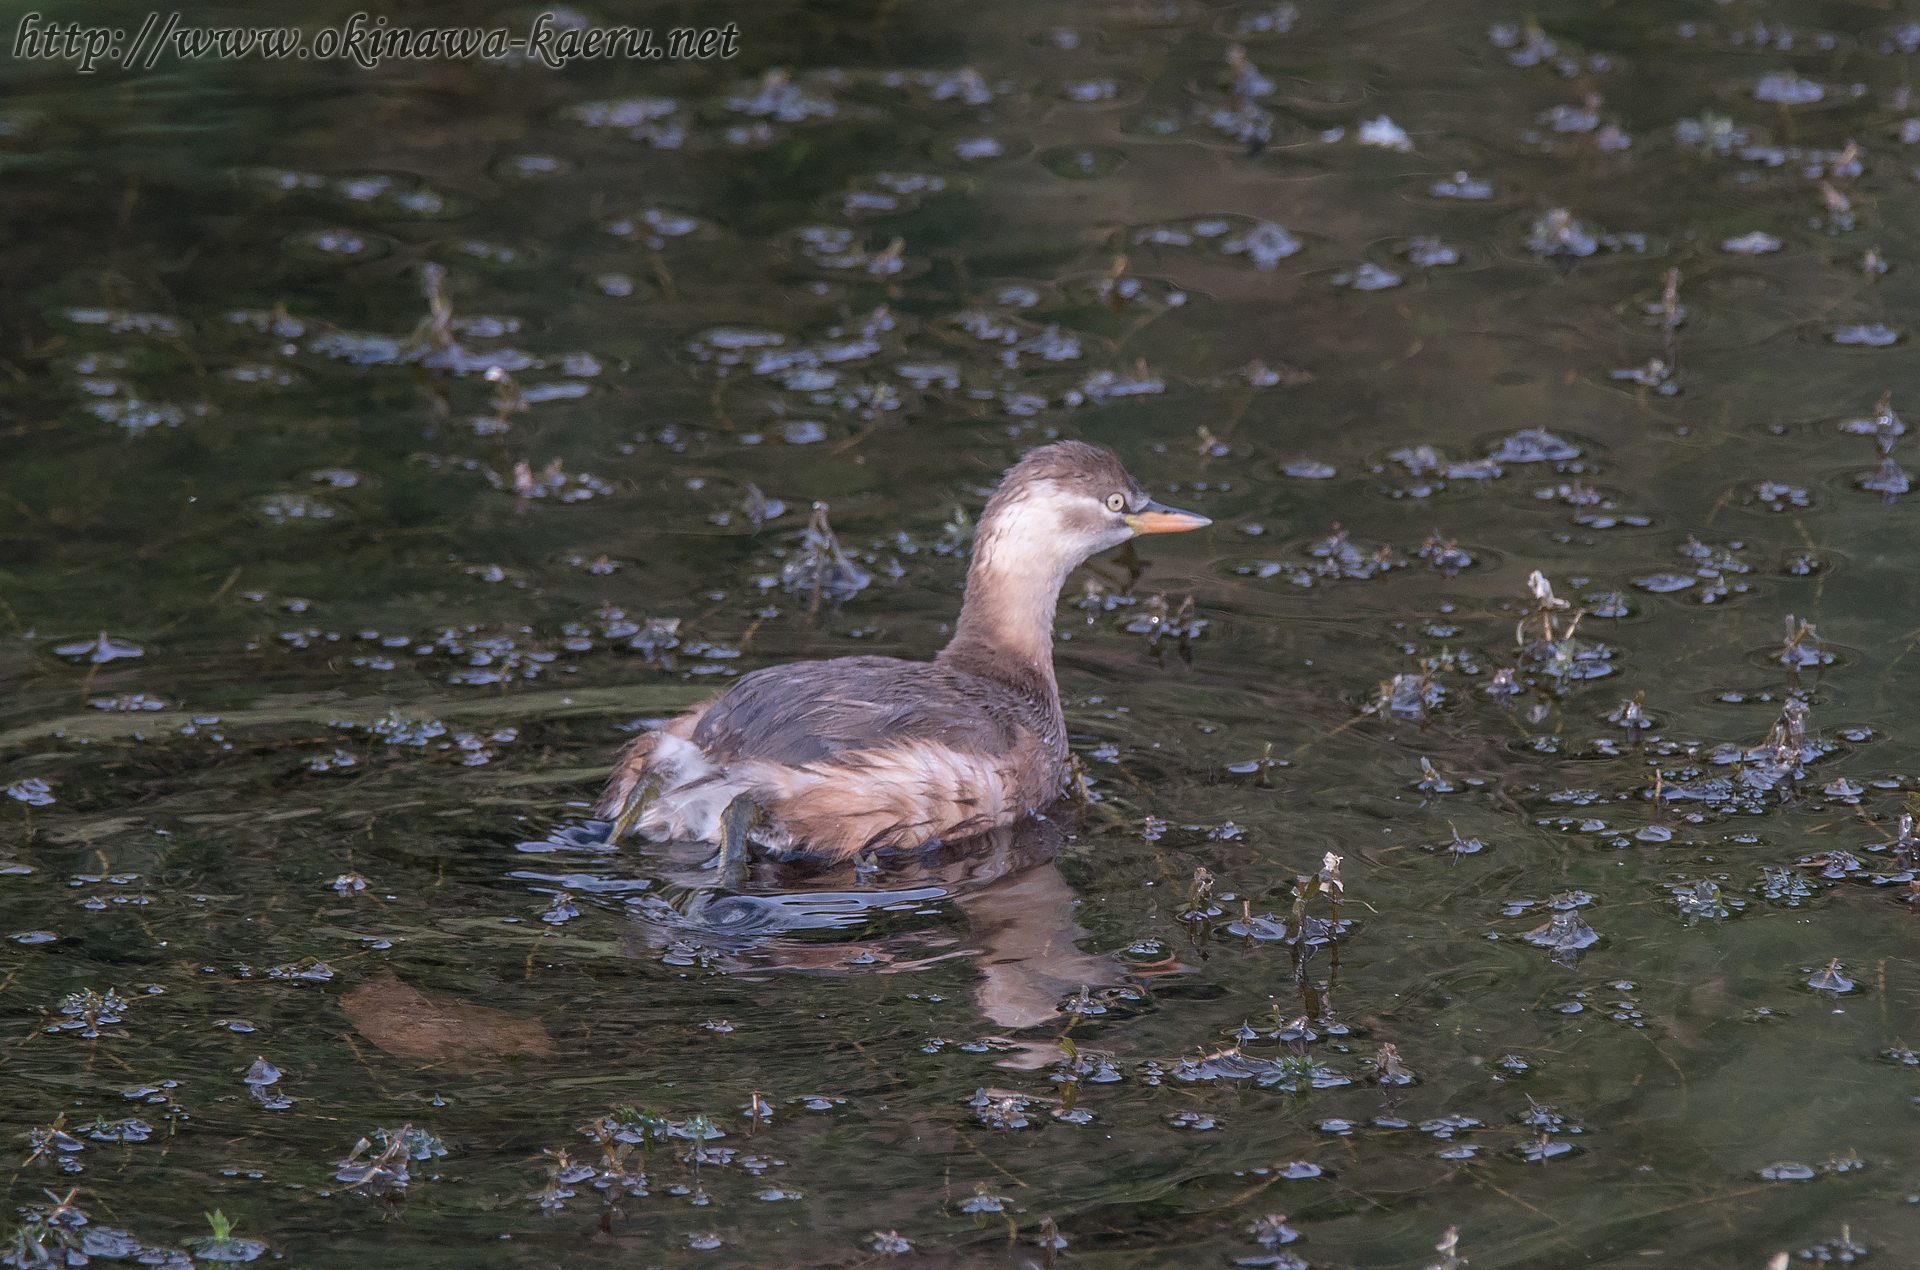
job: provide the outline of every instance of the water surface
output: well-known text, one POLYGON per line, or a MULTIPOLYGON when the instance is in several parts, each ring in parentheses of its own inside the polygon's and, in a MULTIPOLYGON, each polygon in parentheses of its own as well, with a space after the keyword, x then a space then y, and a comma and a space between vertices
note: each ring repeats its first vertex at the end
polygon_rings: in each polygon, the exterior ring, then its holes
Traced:
MULTIPOLYGON (((1773 1255, 1902 1264, 1918 1236, 1912 860, 1899 825, 1920 782, 1905 685, 1920 628, 1905 477, 1914 265, 1913 28, 1889 9, 1819 5, 1201 4, 1112 2, 1048 6, 742 6, 737 60, 637 67, 168 62, 143 75, 11 62, 0 128, 0 432, 5 433, 0 978, 17 1265, 43 1246, 190 1251, 216 1209, 235 1233, 197 1252, 302 1265, 858 1264, 910 1255, 951 1264, 1760 1267, 1773 1255), (1056 660, 1091 798, 989 841, 838 867, 757 860, 723 875, 692 848, 606 848, 585 818, 619 744, 758 665, 858 652, 932 656, 957 614, 971 523, 1005 466, 1055 436, 1112 445, 1156 496, 1215 522, 1076 571, 1060 606, 1056 660), (806 526, 820 502, 848 557, 816 606, 806 526)), ((532 13, 440 4, 405 21, 519 25, 532 13)), ((679 25, 712 15, 667 7, 587 18, 679 25)))

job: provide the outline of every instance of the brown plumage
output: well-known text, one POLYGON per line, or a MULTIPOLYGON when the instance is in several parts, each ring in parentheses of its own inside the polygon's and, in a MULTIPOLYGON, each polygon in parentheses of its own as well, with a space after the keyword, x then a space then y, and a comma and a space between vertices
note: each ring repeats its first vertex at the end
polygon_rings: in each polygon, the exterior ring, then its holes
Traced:
POLYGON ((644 801, 636 826, 649 839, 719 840, 722 811, 743 795, 761 813, 749 836, 767 847, 843 858, 865 848, 911 847, 1003 827, 1054 800, 1064 788, 1069 753, 1051 657, 1054 604, 1068 572, 1088 556, 1142 533, 1176 532, 1209 524, 1205 518, 1153 504, 1110 451, 1074 441, 1034 449, 1012 468, 980 517, 956 634, 932 663, 863 656, 769 667, 742 677, 729 691, 627 746, 601 801, 599 814, 615 820, 644 801))

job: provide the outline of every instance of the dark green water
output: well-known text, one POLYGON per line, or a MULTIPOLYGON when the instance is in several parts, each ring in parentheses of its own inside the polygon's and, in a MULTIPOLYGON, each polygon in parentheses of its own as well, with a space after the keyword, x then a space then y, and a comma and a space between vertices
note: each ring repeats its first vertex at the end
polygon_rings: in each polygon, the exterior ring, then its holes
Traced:
MULTIPOLYGON (((1920 1221, 1914 888, 1897 821, 1920 785, 1911 707, 1920 606, 1912 581, 1915 497, 1876 492, 1875 402, 1911 412, 1918 150, 1901 139, 1920 36, 1894 8, 1796 3, 1552 5, 1536 12, 1485 4, 808 5, 592 12, 593 22, 740 23, 735 61, 634 66, 165 61, 146 73, 0 61, 0 626, 1 1080, 19 1266, 71 1185, 99 1253, 186 1247, 214 1209, 287 1265, 1192 1265, 1433 1266, 1449 1226, 1475 1267, 1911 1264, 1920 1221), (1058 618, 1061 688, 1096 802, 998 840, 841 868, 757 861, 727 880, 684 851, 597 848, 580 825, 620 742, 757 665, 858 651, 930 657, 957 611, 970 518, 1019 452, 1056 435, 1110 444, 1157 496, 1216 522, 1075 574, 1058 618), (781 588, 816 500, 870 582, 837 609, 781 588), (1340 855, 1339 934, 1298 956, 1295 883, 1340 855), (341 1163, 364 1135, 419 1129, 405 1184, 341 1163), (1198 628, 1149 642, 1149 614, 1191 598, 1198 628), (1266 1249, 1249 1229, 1272 1213, 1300 1238, 1266 1249), (118 1022, 61 1010, 113 989, 118 1022), (1573 606, 1538 617, 1533 570, 1573 606)), ((535 12, 424 5, 392 22, 525 26, 535 12)), ((146 11, 105 5, 83 19, 137 27, 146 11)))

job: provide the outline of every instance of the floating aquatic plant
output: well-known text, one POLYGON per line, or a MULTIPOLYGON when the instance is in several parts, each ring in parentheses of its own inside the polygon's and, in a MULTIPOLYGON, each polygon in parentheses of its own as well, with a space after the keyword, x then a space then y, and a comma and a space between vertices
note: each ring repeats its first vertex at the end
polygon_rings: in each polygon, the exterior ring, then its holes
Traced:
POLYGON ((29 806, 46 806, 54 804, 57 800, 51 792, 52 784, 43 778, 28 776, 5 787, 6 796, 29 806))
POLYGON ((50 1033, 73 1031, 84 1039, 96 1039, 105 1034, 100 1027, 121 1022, 128 1003, 117 995, 117 990, 109 989, 103 994, 93 989, 86 989, 81 992, 70 994, 62 1001, 58 1011, 67 1019, 44 1030, 50 1033))
POLYGON ((798 551, 785 562, 781 572, 780 584, 785 592, 808 595, 810 610, 817 611, 824 601, 837 606, 870 584, 871 576, 850 560, 828 523, 826 503, 814 502, 811 521, 801 537, 798 551))
POLYGON ((238 1237, 233 1234, 233 1223, 217 1208, 213 1213, 205 1213, 212 1234, 185 1241, 199 1259, 219 1262, 240 1263, 253 1261, 267 1250, 263 1242, 238 1237))
POLYGON ((1841 964, 1837 958, 1830 961, 1828 965, 1810 975, 1806 981, 1808 985, 1818 991, 1839 995, 1852 991, 1855 986, 1854 982, 1841 973, 1841 964))
POLYGON ((143 657, 146 649, 130 641, 111 636, 106 631, 102 631, 90 640, 77 641, 56 645, 53 650, 57 656, 74 660, 82 660, 97 665, 120 659, 143 657))

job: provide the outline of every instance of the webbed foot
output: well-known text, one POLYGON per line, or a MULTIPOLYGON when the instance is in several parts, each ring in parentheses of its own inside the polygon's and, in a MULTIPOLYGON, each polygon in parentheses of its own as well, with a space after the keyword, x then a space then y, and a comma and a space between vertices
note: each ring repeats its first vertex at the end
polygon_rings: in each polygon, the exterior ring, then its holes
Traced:
POLYGON ((630 792, 625 802, 615 817, 608 838, 609 843, 616 843, 639 823, 647 808, 662 793, 663 781, 657 774, 650 774, 639 781, 630 792))
POLYGON ((720 816, 720 846, 715 855, 703 864, 703 868, 726 868, 745 860, 750 832, 762 821, 762 811, 749 794, 742 793, 731 800, 720 816))

